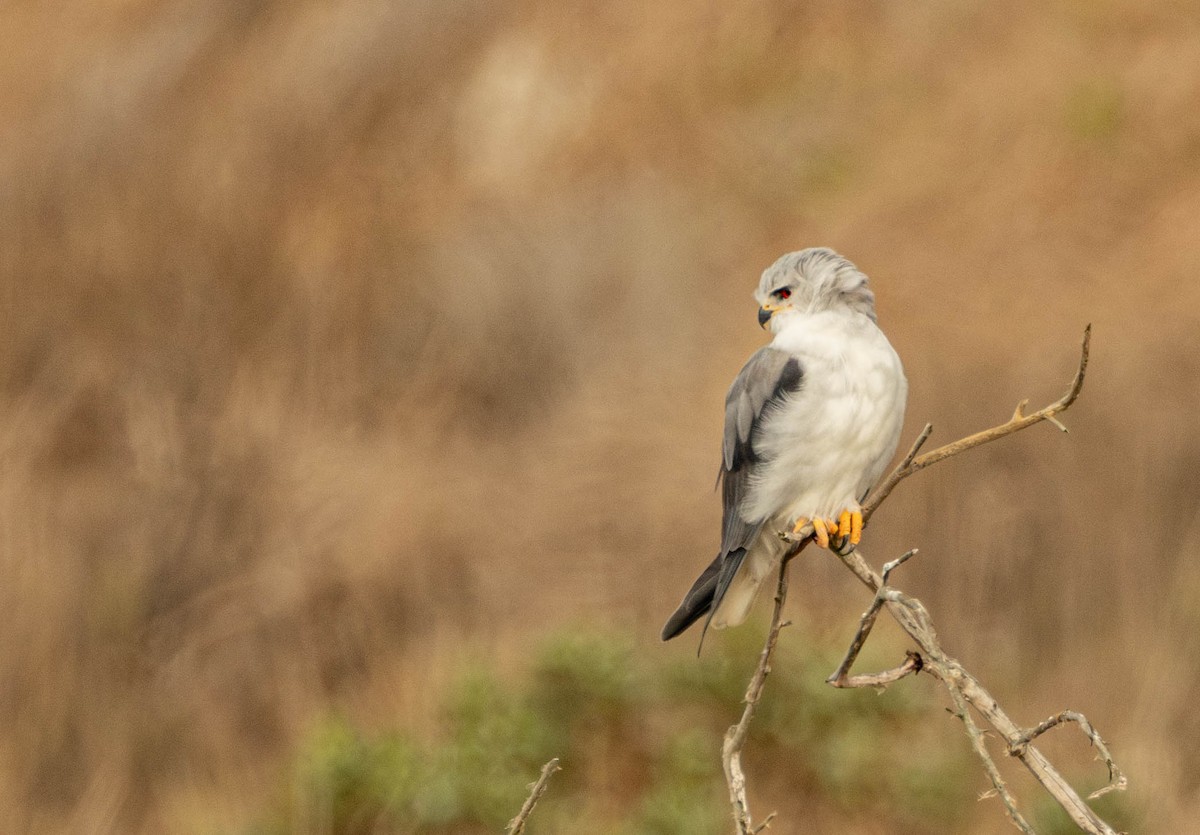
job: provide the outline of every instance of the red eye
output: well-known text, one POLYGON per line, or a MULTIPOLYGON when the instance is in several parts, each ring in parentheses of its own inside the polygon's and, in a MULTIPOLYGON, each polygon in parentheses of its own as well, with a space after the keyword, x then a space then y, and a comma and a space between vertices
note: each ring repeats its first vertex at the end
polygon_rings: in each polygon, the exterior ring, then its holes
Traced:
POLYGON ((779 299, 784 300, 790 298, 791 294, 791 290, 785 287, 774 291, 774 295, 776 295, 779 299))

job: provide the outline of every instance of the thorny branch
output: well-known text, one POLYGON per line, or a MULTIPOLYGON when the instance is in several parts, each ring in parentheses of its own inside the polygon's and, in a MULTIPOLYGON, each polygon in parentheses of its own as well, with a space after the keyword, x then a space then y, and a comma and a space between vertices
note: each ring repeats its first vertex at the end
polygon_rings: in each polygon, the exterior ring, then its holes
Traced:
POLYGON ((1021 831, 1030 835, 1036 833, 1017 808, 1016 803, 994 761, 987 750, 983 732, 974 721, 964 697, 955 688, 947 688, 955 707, 954 715, 962 721, 971 741, 973 749, 979 757, 993 786, 992 792, 986 793, 984 797, 994 794, 1000 798, 1013 822, 1021 831))
POLYGON ((1117 766, 1104 741, 1084 715, 1078 712, 1067 710, 1050 717, 1035 727, 1021 733, 1019 739, 1014 743, 1010 743, 1009 754, 1013 756, 1020 756, 1032 740, 1061 723, 1071 721, 1078 723, 1089 740, 1105 763, 1109 773, 1109 782, 1103 787, 1091 793, 1087 799, 1096 799, 1112 791, 1124 790, 1128 784, 1127 778, 1117 766))
MULTIPOLYGON (((1107 764, 1110 784, 1090 797, 1125 788, 1127 781, 1113 760, 1103 740, 1082 714, 1067 710, 1028 730, 1022 730, 973 676, 943 650, 924 605, 887 584, 892 571, 915 553, 911 552, 885 566, 882 574, 877 574, 855 549, 837 556, 876 595, 869 609, 864 613, 845 657, 828 682, 838 687, 883 687, 919 670, 928 672, 945 685, 977 752, 1013 823, 1024 832, 1034 832, 1018 809, 986 747, 982 731, 971 714, 972 709, 1006 742, 1008 754, 1019 759, 1083 831, 1100 835, 1116 835, 1115 830, 1093 812, 1039 750, 1031 744, 1034 739, 1059 724, 1067 721, 1078 723, 1107 764), (868 636, 881 608, 885 608, 919 647, 919 652, 910 651, 903 665, 877 674, 849 676, 849 671, 868 636)), ((933 428, 927 424, 901 462, 873 492, 863 506, 864 524, 903 479, 937 462, 1047 420, 1066 432, 1056 416, 1071 406, 1081 391, 1089 359, 1090 325, 1084 331, 1078 370, 1065 396, 1032 414, 1025 414, 1026 400, 1019 403, 1009 421, 918 456, 933 428)), ((740 755, 778 636, 786 591, 788 562, 811 541, 811 526, 794 535, 783 535, 793 544, 782 565, 771 630, 749 689, 741 722, 728 733, 722 753, 739 835, 753 833, 745 803, 745 779, 740 767, 740 755)))
POLYGON ((507 835, 522 835, 526 824, 538 801, 547 789, 550 777, 556 772, 560 770, 559 759, 556 757, 547 762, 543 767, 537 781, 530 786, 531 790, 521 809, 508 825, 506 829, 507 835))

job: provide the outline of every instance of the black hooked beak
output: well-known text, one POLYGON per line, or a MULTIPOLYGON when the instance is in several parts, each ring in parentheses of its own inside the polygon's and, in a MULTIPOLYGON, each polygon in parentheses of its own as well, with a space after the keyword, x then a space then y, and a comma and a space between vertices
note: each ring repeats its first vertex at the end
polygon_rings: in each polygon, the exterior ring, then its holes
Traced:
POLYGON ((774 309, 769 309, 765 307, 760 307, 758 313, 758 322, 761 327, 765 328, 768 322, 774 313, 774 309))

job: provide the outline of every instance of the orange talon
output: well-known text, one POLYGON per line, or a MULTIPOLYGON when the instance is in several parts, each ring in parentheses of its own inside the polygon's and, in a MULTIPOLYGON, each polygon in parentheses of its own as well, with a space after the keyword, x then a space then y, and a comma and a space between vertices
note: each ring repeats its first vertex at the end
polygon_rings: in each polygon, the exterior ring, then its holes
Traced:
POLYGON ((851 514, 850 540, 851 544, 856 545, 860 543, 862 535, 863 521, 863 517, 861 511, 856 511, 851 514))
POLYGON ((838 530, 841 534, 843 538, 850 537, 852 542, 852 513, 848 510, 843 510, 839 516, 838 525, 838 530))
POLYGON ((798 517, 794 523, 792 531, 793 535, 799 536, 802 530, 810 521, 804 517, 798 517))
POLYGON ((821 548, 829 548, 829 532, 827 527, 826 520, 817 517, 812 520, 812 524, 814 529, 814 535, 821 548))

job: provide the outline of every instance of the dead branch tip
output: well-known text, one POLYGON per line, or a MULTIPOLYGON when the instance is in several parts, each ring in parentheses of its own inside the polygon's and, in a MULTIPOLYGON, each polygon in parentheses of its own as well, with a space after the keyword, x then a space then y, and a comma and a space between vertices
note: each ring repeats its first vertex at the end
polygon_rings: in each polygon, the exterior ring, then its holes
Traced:
POLYGON ((509 824, 506 830, 507 835, 521 835, 530 816, 540 798, 546 791, 550 777, 556 772, 561 770, 559 758, 554 757, 544 765, 537 781, 530 786, 531 790, 521 809, 509 824))

